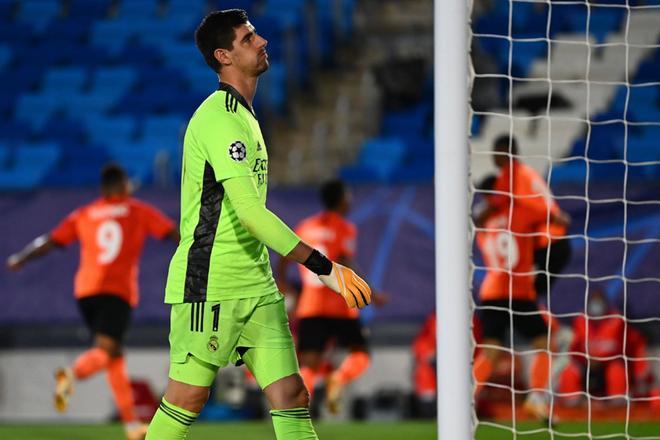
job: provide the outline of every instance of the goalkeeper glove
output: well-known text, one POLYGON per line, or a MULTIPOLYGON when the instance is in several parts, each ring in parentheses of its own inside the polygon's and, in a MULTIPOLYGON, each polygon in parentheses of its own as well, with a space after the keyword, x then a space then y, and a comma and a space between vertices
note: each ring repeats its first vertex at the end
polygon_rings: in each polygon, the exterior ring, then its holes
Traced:
POLYGON ((314 249, 303 265, 316 274, 324 285, 336 292, 340 294, 351 308, 362 308, 371 303, 371 290, 367 283, 349 268, 330 261, 322 254, 314 249))
POLYGON ((333 262, 330 274, 326 275, 317 275, 322 283, 342 296, 350 308, 354 308, 362 308, 371 303, 371 290, 367 283, 349 268, 333 262))

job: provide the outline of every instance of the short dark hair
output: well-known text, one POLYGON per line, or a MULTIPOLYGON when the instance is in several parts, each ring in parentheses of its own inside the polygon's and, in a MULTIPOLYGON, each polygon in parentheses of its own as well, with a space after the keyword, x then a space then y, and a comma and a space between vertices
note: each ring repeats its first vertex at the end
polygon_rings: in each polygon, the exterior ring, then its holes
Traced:
POLYGON ((195 31, 195 42, 206 63, 214 72, 218 73, 221 69, 221 65, 217 60, 214 55, 215 50, 219 48, 230 50, 233 48, 233 42, 235 38, 235 28, 248 22, 248 16, 245 10, 239 9, 227 9, 229 10, 214 11, 208 14, 202 21, 195 31))
POLYGON ((112 163, 104 166, 101 172, 100 182, 102 190, 112 190, 120 188, 122 184, 128 180, 128 177, 124 169, 120 166, 116 164, 112 163))
POLYGON ((496 179, 497 181, 497 176, 493 174, 491 174, 484 177, 478 184, 477 182, 476 189, 479 191, 492 191, 495 185, 496 179))
POLYGON ((502 135, 497 138, 494 143, 494 147, 496 150, 503 151, 507 152, 513 155, 518 155, 518 147, 517 143, 516 138, 508 135, 502 135))
POLYGON ((340 180, 334 179, 323 183, 320 189, 321 200, 326 210, 333 210, 339 207, 340 204, 344 199, 346 192, 346 185, 340 180))

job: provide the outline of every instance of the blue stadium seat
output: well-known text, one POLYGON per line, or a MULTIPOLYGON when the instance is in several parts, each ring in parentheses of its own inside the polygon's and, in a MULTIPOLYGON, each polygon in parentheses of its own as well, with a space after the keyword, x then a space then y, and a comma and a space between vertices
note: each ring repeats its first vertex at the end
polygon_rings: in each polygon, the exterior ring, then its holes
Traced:
POLYGON ((120 53, 119 58, 123 64, 133 65, 135 67, 139 67, 141 70, 146 71, 156 68, 161 65, 162 57, 160 52, 153 47, 137 43, 130 44, 127 44, 120 53))
POLYGON ((118 116, 112 117, 96 116, 92 116, 83 119, 88 140, 95 144, 108 144, 109 142, 124 143, 132 142, 136 134, 136 123, 135 118, 128 116, 118 116))
POLYGON ((197 96, 193 95, 184 89, 180 89, 171 85, 160 85, 157 81, 152 84, 146 85, 124 96, 117 106, 122 112, 140 117, 144 117, 155 114, 174 113, 183 112, 190 115, 196 106, 201 103, 197 96), (189 108, 190 102, 195 99, 194 107, 189 108))
POLYGON ((43 183, 52 186, 72 186, 77 187, 84 186, 97 185, 99 173, 103 166, 111 160, 104 148, 91 144, 65 143, 61 151, 61 156, 59 166, 52 168, 44 178, 43 183))
MULTIPOLYGON (((159 152, 178 153, 185 123, 198 105, 217 88, 217 79, 205 64, 191 40, 191 36, 200 18, 214 3, 207 0, 0 0, 0 141, 11 144, 10 153, 0 152, 0 166, 4 159, 34 159, 33 153, 39 149, 13 154, 20 142, 54 141, 53 149, 44 149, 45 158, 52 157, 51 151, 64 150, 63 162, 52 164, 46 182, 53 185, 96 183, 98 168, 91 175, 84 172, 86 162, 97 164, 109 158, 109 152, 131 166, 142 179, 149 179, 154 159, 159 152)), ((333 41, 352 27, 353 0, 236 0, 231 6, 246 9, 262 34, 270 40, 271 69, 261 83, 261 92, 255 105, 281 114, 286 110, 288 90, 309 80, 310 47, 307 41, 313 36, 320 42, 313 49, 324 62, 332 62, 333 41), (316 15, 308 15, 314 6, 316 15)), ((42 181, 43 174, 28 170, 22 183, 7 183, 13 187, 30 187, 42 181)), ((376 166, 373 172, 382 179, 383 166, 376 166)), ((216 1, 216 7, 227 8, 226 1, 216 1)), ((5 174, 5 182, 14 182, 16 177, 5 174)), ((21 173, 25 171, 11 168, 10 172, 21 173)))
POLYGON ((18 3, 19 7, 18 12, 16 17, 18 21, 29 23, 30 26, 39 33, 46 29, 49 23, 57 17, 61 9, 60 1, 27 0, 23 0, 18 3))
POLYGON ((113 0, 70 0, 70 4, 68 11, 69 16, 74 17, 102 18, 106 16, 113 0))
POLYGON ((41 138, 49 140, 56 141, 61 145, 79 144, 84 141, 85 132, 84 132, 82 123, 77 120, 73 120, 66 118, 55 116, 46 122, 41 131, 41 138))
MULTIPOLYGON (((245 10, 250 17, 255 13, 255 8, 259 6, 260 0, 235 0, 231 2, 231 7, 245 10)), ((216 0, 211 3, 214 9, 225 9, 227 4, 225 0, 216 0)), ((170 4, 180 4, 185 2, 187 0, 170 0, 170 4)))
MULTIPOLYGON (((527 77, 532 64, 537 58, 546 56, 548 48, 548 43, 545 41, 526 42, 522 41, 513 41, 512 54, 511 62, 512 66, 511 72, 514 77, 527 77)), ((505 65, 504 68, 508 70, 508 65, 505 65)), ((508 59, 508 52, 506 56, 508 59)))
MULTIPOLYGON (((218 88, 218 79, 206 64, 190 63, 182 67, 183 74, 188 88, 196 92, 207 94, 209 94, 218 88)), ((270 73, 270 72, 264 76, 264 80, 270 73)), ((197 56, 201 58, 201 54, 197 56)), ((262 85, 260 82, 260 89, 262 85)))
POLYGON ((119 12, 120 18, 128 17, 135 18, 151 18, 156 16, 159 4, 159 0, 125 0, 120 3, 119 12))
POLYGON ((149 117, 145 120, 141 131, 142 137, 153 138, 159 138, 182 139, 183 134, 187 121, 182 117, 178 115, 165 115, 163 116, 153 116, 149 117))
POLYGON ((124 47, 128 39, 134 36, 138 33, 138 29, 131 22, 116 20, 105 20, 103 21, 97 21, 92 27, 90 41, 92 45, 102 47, 112 54, 118 54, 124 47))
MULTIPOLYGON (((49 41, 45 40, 40 42, 36 42, 23 41, 14 45, 14 59, 15 63, 22 67, 34 66, 34 60, 39 60, 39 64, 42 68, 47 67, 57 62, 62 58, 65 48, 61 47, 60 41, 54 44, 49 41)), ((25 32, 24 28, 21 32, 25 32)))
POLYGON ((26 33, 26 24, 20 23, 14 21, 10 21, 1 23, 0 28, 0 41, 14 45, 16 43, 26 41, 29 34, 29 28, 26 33))
POLYGON ((80 91, 85 85, 88 74, 83 68, 75 66, 70 67, 52 68, 45 73, 43 84, 43 88, 46 89, 55 90, 74 93, 80 91))
MULTIPOLYGON (((193 21, 189 19, 176 19, 178 20, 168 19, 152 19, 142 22, 140 26, 142 30, 136 40, 146 47, 156 48, 161 51, 171 45, 176 45, 179 38, 185 33, 189 37, 192 32, 187 31, 191 30, 193 21)), ((187 41, 190 45, 192 42, 190 38, 186 38, 187 41)))
MULTIPOLYGON (((206 13, 207 2, 204 0, 172 0, 168 1, 167 14, 168 19, 178 19, 199 21, 206 13)), ((231 3, 231 8, 242 8, 246 2, 246 0, 236 0, 231 3)), ((223 0, 222 5, 218 5, 215 9, 227 9, 227 3, 223 0)))
POLYGON ((64 103, 57 97, 53 95, 35 94, 24 94, 18 97, 14 114, 15 118, 28 124, 33 132, 40 131, 46 121, 50 119, 53 113, 62 109, 64 103))
POLYGON ((163 45, 160 49, 164 59, 164 63, 169 66, 188 70, 200 67, 208 68, 203 60, 203 58, 199 51, 192 41, 188 42, 182 43, 174 43, 163 45))
POLYGON ((119 163, 127 172, 131 178, 143 183, 150 183, 153 179, 153 173, 155 158, 158 151, 151 144, 136 142, 135 143, 113 144, 107 146, 107 152, 112 160, 119 163))
POLYGON ((270 64, 269 71, 260 79, 260 93, 255 102, 255 106, 260 107, 264 105, 268 111, 283 113, 287 108, 287 97, 288 93, 287 74, 285 67, 282 63, 274 62, 270 64))
POLYGON ((342 177, 355 182, 362 175, 368 176, 374 180, 383 182, 387 182, 391 180, 393 174, 397 169, 402 161, 406 150, 406 145, 399 138, 393 137, 382 137, 368 140, 362 145, 358 158, 354 166, 344 167, 340 173, 342 177))
POLYGON ((335 19, 332 0, 315 0, 316 14, 316 25, 318 29, 316 36, 318 39, 318 48, 321 59, 323 65, 329 66, 332 61, 332 53, 335 40, 339 38, 337 34, 340 30, 339 26, 335 26, 335 19))
POLYGON ((562 184, 579 184, 584 185, 585 183, 587 172, 587 164, 585 160, 580 158, 579 159, 564 161, 553 165, 552 172, 549 176, 548 184, 552 187, 562 184))
POLYGON ((22 91, 27 91, 35 89, 40 83, 43 73, 43 68, 33 65, 31 66, 27 66, 10 69, 5 72, 0 72, 0 85, 6 85, 22 91))
POLYGON ((42 144, 22 144, 16 147, 13 158, 13 162, 11 167, 0 170, 0 188, 25 190, 34 188, 42 182, 49 170, 55 166, 61 154, 58 144, 44 143, 42 144))
POLYGON ((598 43, 603 43, 608 34, 617 30, 620 26, 624 17, 625 11, 621 8, 594 7, 589 10, 585 7, 575 11, 565 17, 568 27, 573 32, 586 32, 588 24, 589 33, 594 36, 598 43))
POLYGON ((90 68, 96 68, 102 66, 104 66, 113 61, 113 58, 105 48, 95 47, 88 45, 79 45, 73 44, 70 49, 71 64, 77 65, 81 67, 90 68))
POLYGON ((384 114, 383 119, 381 124, 382 128, 382 134, 388 136, 399 136, 403 133, 408 133, 413 136, 420 136, 427 131, 432 122, 431 106, 425 103, 421 103, 407 109, 398 111, 390 111, 384 114))
POLYGON ((0 71, 5 69, 7 65, 11 62, 13 56, 11 46, 7 44, 0 44, 0 71))
POLYGON ((32 130, 30 125, 26 122, 14 120, 0 120, 0 139, 6 141, 10 141, 14 142, 24 140, 28 137, 27 134, 31 133, 32 130))
POLYGON ((632 82, 637 84, 642 83, 648 83, 657 81, 657 74, 660 70, 660 49, 655 49, 652 54, 643 61, 640 65, 632 82))
POLYGON ((64 19, 59 19, 52 21, 48 28, 47 33, 49 39, 66 40, 73 42, 81 42, 88 36, 92 23, 92 19, 84 16, 71 16, 64 19))
POLYGON ((626 99, 628 100, 627 105, 628 112, 633 111, 637 114, 642 114, 646 115, 642 120, 647 122, 653 120, 650 116, 654 114, 656 109, 660 106, 660 87, 656 84, 628 87, 621 86, 618 88, 614 97, 610 111, 623 119, 624 113, 626 109, 626 99))
POLYGON ((0 1, 0 22, 7 22, 13 19, 15 3, 14 1, 0 1))
POLYGON ((92 93, 107 92, 122 94, 131 88, 135 83, 137 79, 137 73, 135 69, 131 67, 108 67, 97 70, 92 76, 90 89, 92 93))
POLYGON ((0 143, 0 169, 4 168, 7 166, 11 153, 11 148, 8 144, 1 142, 0 143))
POLYGON ((65 104, 66 106, 64 111, 67 116, 73 118, 78 118, 82 115, 101 114, 111 109, 118 101, 121 97, 117 96, 112 93, 97 94, 89 94, 71 95, 65 104))

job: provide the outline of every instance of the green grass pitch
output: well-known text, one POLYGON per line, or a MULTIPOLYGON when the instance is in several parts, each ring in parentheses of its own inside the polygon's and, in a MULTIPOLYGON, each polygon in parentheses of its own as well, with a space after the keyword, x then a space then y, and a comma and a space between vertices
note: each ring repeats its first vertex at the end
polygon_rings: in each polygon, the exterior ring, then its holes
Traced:
MULTIPOLYGON (((384 440, 429 440, 436 439, 436 427, 434 422, 335 423, 317 423, 317 429, 320 439, 325 440, 337 439, 384 440)), ((108 425, 10 425, 0 426, 0 439, 25 440, 123 440, 122 429, 118 424, 108 425)), ((250 423, 200 423, 193 426, 189 440, 217 440, 235 438, 243 440, 256 440, 275 439, 270 423, 252 422, 250 423)), ((522 423, 518 425, 516 440, 538 440, 551 438, 548 432, 531 433, 542 429, 542 424, 522 423)), ((584 433, 588 431, 586 423, 567 423, 556 425, 554 439, 589 439, 589 436, 561 435, 561 433, 584 433)), ((476 440, 500 440, 513 438, 511 430, 483 425, 477 429, 476 440)), ((591 427, 592 435, 622 434, 607 439, 624 439, 625 426, 620 423, 594 423, 591 427)), ((634 423, 629 426, 629 436, 634 437, 646 437, 660 435, 660 425, 652 423, 634 423)))

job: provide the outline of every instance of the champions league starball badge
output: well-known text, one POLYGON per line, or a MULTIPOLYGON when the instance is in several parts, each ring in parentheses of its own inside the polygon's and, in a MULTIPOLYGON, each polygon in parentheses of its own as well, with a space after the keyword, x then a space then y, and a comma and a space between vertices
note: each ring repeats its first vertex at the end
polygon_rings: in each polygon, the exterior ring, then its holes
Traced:
POLYGON ((232 160, 239 161, 243 161, 246 157, 246 148, 244 144, 240 141, 235 141, 230 145, 229 150, 229 154, 232 160))

